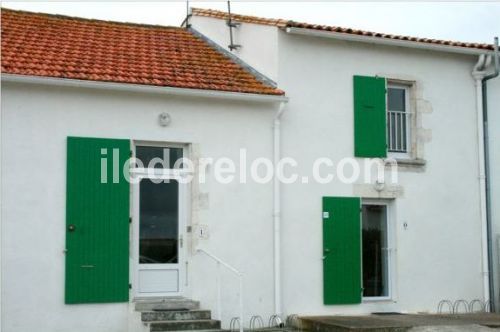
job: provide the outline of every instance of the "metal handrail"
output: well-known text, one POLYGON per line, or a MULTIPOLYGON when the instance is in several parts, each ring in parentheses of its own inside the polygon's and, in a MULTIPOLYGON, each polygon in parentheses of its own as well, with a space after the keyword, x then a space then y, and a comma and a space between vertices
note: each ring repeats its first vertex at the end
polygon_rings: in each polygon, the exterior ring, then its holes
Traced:
POLYGON ((221 310, 221 271, 220 267, 223 266, 233 273, 238 276, 239 282, 239 331, 243 332, 243 273, 238 270, 215 255, 201 248, 197 248, 197 252, 201 252, 212 259, 216 262, 217 270, 216 280, 217 298, 217 311, 219 321, 222 317, 221 310))

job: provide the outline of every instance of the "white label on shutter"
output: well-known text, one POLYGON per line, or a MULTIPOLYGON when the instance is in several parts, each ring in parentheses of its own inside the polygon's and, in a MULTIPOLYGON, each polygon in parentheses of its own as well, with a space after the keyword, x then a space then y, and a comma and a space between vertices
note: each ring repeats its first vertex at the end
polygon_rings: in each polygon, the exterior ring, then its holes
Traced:
POLYGON ((323 218, 329 218, 329 212, 323 212, 323 218))

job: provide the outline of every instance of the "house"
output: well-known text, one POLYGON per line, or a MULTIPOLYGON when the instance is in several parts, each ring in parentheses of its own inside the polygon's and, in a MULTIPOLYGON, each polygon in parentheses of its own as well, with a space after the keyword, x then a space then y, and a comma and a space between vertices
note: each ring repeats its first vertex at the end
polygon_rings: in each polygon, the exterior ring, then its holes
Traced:
MULTIPOLYGON (((2 9, 2 216, 2 327, 9 331, 151 331, 196 329, 240 328, 258 325, 255 314, 278 324, 290 315, 367 314, 373 312, 436 312, 440 300, 478 300, 490 307, 491 275, 488 266, 499 254, 488 255, 482 114, 478 81, 492 70, 494 45, 428 40, 239 15, 195 8, 183 28, 120 23, 2 9), (174 321, 171 309, 183 309, 174 321)), ((500 80, 489 80, 490 127, 500 127, 500 115, 493 110, 500 100, 500 80)), ((496 132, 492 129, 490 169, 499 163, 496 132)), ((500 178, 491 171, 491 201, 500 198, 500 178)), ((500 211, 493 209, 491 239, 500 232, 500 211)))
MULTIPOLYGON (((2 327, 7 331, 141 331, 140 313, 134 311, 133 299, 176 295, 201 301, 204 308, 215 309, 216 262, 209 256, 194 252, 198 239, 194 232, 210 231, 204 249, 239 267, 246 261, 269 271, 272 267, 272 184, 219 184, 209 175, 205 184, 185 183, 181 180, 186 172, 170 168, 181 155, 196 160, 202 157, 239 159, 240 148, 245 148, 249 159, 256 156, 272 158, 274 118, 286 96, 262 76, 258 76, 186 29, 99 21, 2 9, 2 327), (133 177, 141 179, 129 185, 121 171, 130 151, 147 165, 152 157, 163 157, 163 147, 169 147, 171 161, 163 170, 150 174, 138 168, 131 171, 133 177), (173 181, 152 188, 153 180, 166 177, 173 181), (102 159, 108 167, 103 184, 100 172, 102 159), (113 173, 114 162, 121 169, 113 173), (262 244, 256 247, 255 238, 259 238, 262 244), (245 252, 227 249, 240 247, 245 252), (158 197, 171 203, 163 205, 158 197)), ((250 269, 246 274, 245 289, 249 295, 247 304, 272 313, 272 277, 250 269)), ((231 307, 238 307, 238 278, 223 270, 223 294, 234 298, 224 299, 225 321, 238 314, 231 307)))
POLYGON ((299 166, 310 165, 320 156, 337 162, 346 157, 389 157, 398 160, 398 184, 386 182, 385 186, 358 181, 348 184, 336 178, 326 185, 318 183, 282 185, 281 303, 276 312, 315 315, 340 314, 363 314, 373 312, 435 312, 440 301, 464 299, 469 302, 479 298, 488 308, 490 301, 498 303, 498 236, 500 227, 498 161, 498 130, 500 115, 496 110, 500 93, 500 79, 488 81, 490 164, 491 184, 491 231, 488 235, 483 148, 483 117, 481 103, 481 78, 494 71, 493 45, 447 41, 385 34, 346 28, 231 14, 219 11, 193 8, 188 23, 192 28, 233 53, 253 67, 273 79, 289 98, 281 123, 282 156, 293 156, 299 166), (330 215, 354 210, 360 199, 362 207, 361 236, 359 229, 336 229, 330 215), (347 251, 332 255, 331 246, 347 251), (488 263, 488 237, 492 240, 490 249, 492 254, 488 263), (374 240, 374 229, 382 235, 374 240), (493 265, 493 273, 489 274, 489 263, 493 265), (231 40, 228 25, 232 25, 231 40), (350 210, 343 205, 355 206, 350 210))

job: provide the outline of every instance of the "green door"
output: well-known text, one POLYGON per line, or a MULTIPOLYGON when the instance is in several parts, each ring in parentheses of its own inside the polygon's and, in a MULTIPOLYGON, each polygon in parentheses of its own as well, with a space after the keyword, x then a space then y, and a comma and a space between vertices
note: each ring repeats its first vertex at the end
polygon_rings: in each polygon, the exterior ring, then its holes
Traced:
POLYGON ((350 197, 323 197, 323 266, 324 304, 352 304, 361 303, 362 292, 361 275, 361 203, 360 198, 350 197))
POLYGON ((381 77, 354 76, 353 85, 354 83, 354 141, 355 149, 354 153, 356 157, 379 158, 383 158, 387 156, 386 127, 386 79, 381 77))
POLYGON ((65 302, 66 304, 85 303, 128 302, 129 286, 129 184, 123 172, 123 167, 130 154, 130 144, 128 140, 68 137, 67 144, 66 238, 65 302))

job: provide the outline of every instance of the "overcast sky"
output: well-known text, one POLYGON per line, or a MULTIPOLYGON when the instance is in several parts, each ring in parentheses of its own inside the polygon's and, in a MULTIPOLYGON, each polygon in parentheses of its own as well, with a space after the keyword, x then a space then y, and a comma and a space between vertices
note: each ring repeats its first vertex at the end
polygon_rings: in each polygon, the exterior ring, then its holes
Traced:
MULTIPOLYGON (((264 2, 232 1, 232 12, 272 18, 282 18, 306 22, 359 28, 373 31, 433 38, 492 43, 493 37, 500 35, 500 2, 411 2, 407 3, 383 2, 349 2, 290 2, 268 1, 264 2)), ((143 23, 179 26, 186 14, 186 1, 131 2, 56 2, 22 2, 2 1, 3 7, 39 12, 54 13, 91 18, 143 23)), ((227 6, 225 1, 214 2, 210 1, 199 2, 191 1, 190 6, 226 10, 227 6)))

